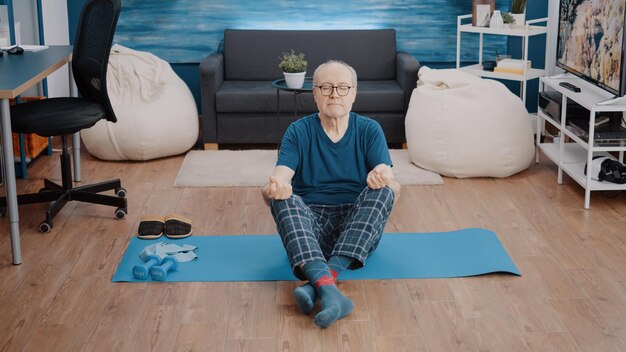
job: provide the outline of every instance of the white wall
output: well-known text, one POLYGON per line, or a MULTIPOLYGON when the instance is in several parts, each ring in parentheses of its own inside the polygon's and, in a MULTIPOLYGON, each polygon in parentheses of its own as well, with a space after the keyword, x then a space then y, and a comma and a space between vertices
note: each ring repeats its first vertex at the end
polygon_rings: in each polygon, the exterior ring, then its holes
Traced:
MULTIPOLYGON (((45 45, 68 45, 69 41, 67 0, 42 0, 42 15, 45 45)), ((19 21, 21 25, 21 44, 39 44, 39 34, 37 14, 37 4, 36 0, 13 0, 14 14, 15 22, 19 21)), ((48 97, 69 96, 69 71, 67 66, 58 70, 47 78, 48 97)), ((27 90, 23 95, 42 95, 41 88, 27 90)))
POLYGON ((545 57, 546 61, 545 63, 546 75, 550 76, 564 71, 559 68, 557 68, 555 64, 556 60, 557 41, 558 21, 559 0, 549 0, 548 9, 548 29, 547 40, 546 55, 545 57))
MULTIPOLYGON (((69 40, 67 0, 42 0, 42 6, 44 37, 46 45, 69 45, 69 40)), ((48 77, 48 96, 52 97, 69 96, 69 71, 67 65, 48 77)))
MULTIPOLYGON (((15 44, 39 44, 38 39, 38 28, 36 14, 36 0, 12 0, 13 8, 13 17, 15 25, 14 30, 16 40, 15 44)), ((28 96, 43 95, 40 88, 41 84, 37 86, 29 89, 22 94, 22 96, 28 96)))
MULTIPOLYGON (((36 12, 36 0, 13 0, 13 9, 14 21, 20 23, 20 30, 19 37, 21 37, 21 42, 17 42, 16 44, 38 44, 38 30, 36 12)), ((18 36, 16 32, 16 39, 18 36)))

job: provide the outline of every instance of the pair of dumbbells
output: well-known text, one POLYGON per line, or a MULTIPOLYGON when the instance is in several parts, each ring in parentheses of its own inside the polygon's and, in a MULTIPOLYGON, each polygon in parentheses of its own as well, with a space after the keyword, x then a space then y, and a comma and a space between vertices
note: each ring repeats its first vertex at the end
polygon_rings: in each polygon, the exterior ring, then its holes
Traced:
POLYGON ((147 280, 149 274, 154 281, 163 281, 167 278, 168 272, 177 270, 179 262, 174 256, 168 256, 162 259, 159 256, 151 255, 146 258, 146 262, 140 265, 135 265, 132 270, 134 278, 138 280, 147 280))

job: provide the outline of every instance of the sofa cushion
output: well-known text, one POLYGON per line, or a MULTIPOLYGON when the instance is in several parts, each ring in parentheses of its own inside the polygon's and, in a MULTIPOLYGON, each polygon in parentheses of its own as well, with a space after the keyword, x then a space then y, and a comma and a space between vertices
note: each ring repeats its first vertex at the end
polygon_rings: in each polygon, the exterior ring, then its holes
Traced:
POLYGON ((380 30, 257 30, 240 30, 226 29, 224 33, 224 56, 225 80, 257 80, 272 81, 283 74, 278 67, 280 54, 293 49, 297 52, 303 52, 306 56, 308 63, 308 76, 312 76, 315 68, 322 63, 331 59, 342 60, 354 67, 358 74, 360 80, 385 80, 396 79, 396 33, 394 29, 380 30))
POLYGON ((225 81, 216 94, 216 112, 269 112, 276 111, 276 89, 272 87, 271 82, 267 81, 225 81))
MULTIPOLYGON (((276 112, 276 105, 277 101, 276 90, 269 81, 225 81, 220 89, 216 94, 216 112, 254 112, 261 113, 276 112)), ((380 112, 397 111, 403 111, 404 93, 395 81, 359 81, 356 100, 352 110, 357 111, 380 112)), ((302 113, 318 111, 311 93, 302 93, 296 98, 297 111, 302 113)), ((280 103, 282 112, 293 111, 293 92, 281 91, 280 103)))
POLYGON ((395 80, 387 80, 383 81, 359 81, 356 100, 353 106, 353 111, 368 112, 378 112, 403 111, 404 107, 404 92, 400 87, 395 80))

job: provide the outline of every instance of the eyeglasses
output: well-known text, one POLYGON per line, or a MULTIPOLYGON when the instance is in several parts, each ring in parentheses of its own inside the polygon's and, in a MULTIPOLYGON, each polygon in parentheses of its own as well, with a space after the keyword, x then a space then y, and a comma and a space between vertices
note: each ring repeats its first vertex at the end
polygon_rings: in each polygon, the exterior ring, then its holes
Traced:
POLYGON ((339 96, 345 96, 349 94, 350 90, 353 87, 343 85, 339 86, 325 85, 321 85, 323 86, 315 86, 320 89, 321 94, 324 96, 329 96, 332 94, 333 90, 337 90, 336 91, 339 96))

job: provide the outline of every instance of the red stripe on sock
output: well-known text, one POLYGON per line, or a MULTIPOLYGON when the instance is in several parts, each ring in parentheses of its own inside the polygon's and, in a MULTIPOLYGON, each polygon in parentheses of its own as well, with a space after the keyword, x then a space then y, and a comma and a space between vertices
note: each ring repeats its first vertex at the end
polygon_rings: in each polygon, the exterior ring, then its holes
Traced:
POLYGON ((337 271, 330 269, 331 274, 335 282, 337 281, 338 274, 337 271))
POLYGON ((327 276, 322 276, 320 279, 315 282, 315 286, 319 288, 321 286, 329 285, 333 285, 335 284, 335 280, 331 277, 327 276))

